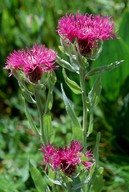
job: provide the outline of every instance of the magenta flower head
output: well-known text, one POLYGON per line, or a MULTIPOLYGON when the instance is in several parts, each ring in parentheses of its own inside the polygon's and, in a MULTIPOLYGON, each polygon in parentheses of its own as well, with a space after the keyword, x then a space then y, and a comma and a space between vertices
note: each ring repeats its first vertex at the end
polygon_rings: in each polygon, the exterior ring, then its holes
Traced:
POLYGON ((11 74, 13 74, 13 71, 17 71, 16 70, 24 72, 25 76, 32 82, 35 83, 39 80, 40 80, 43 74, 43 72, 47 72, 53 69, 57 68, 57 66, 54 66, 55 60, 57 55, 56 52, 51 49, 47 49, 44 45, 40 45, 42 46, 36 44, 36 45, 33 46, 32 49, 26 48, 26 51, 24 50, 15 51, 8 56, 7 59, 5 69, 7 69, 11 70, 11 74))
POLYGON ((46 170, 48 165, 50 165, 53 171, 57 170, 62 170, 62 171, 65 175, 70 176, 74 175, 76 172, 76 168, 81 164, 83 164, 88 171, 89 171, 94 161, 93 154, 92 155, 91 151, 87 151, 84 155, 82 152, 83 148, 80 143, 79 141, 73 141, 72 139, 70 147, 65 146, 65 148, 55 148, 49 144, 44 147, 41 147, 41 151, 43 152, 43 160, 42 165, 45 165, 45 170, 46 170))
POLYGON ((115 38, 114 24, 110 17, 104 17, 104 16, 88 14, 82 15, 79 13, 77 13, 76 16, 72 15, 65 15, 67 16, 61 18, 58 23, 58 33, 61 37, 61 38, 65 40, 67 39, 69 43, 75 40, 75 44, 76 48, 80 53, 82 55, 87 57, 94 56, 99 47, 99 44, 100 40, 107 40, 110 38, 115 38))

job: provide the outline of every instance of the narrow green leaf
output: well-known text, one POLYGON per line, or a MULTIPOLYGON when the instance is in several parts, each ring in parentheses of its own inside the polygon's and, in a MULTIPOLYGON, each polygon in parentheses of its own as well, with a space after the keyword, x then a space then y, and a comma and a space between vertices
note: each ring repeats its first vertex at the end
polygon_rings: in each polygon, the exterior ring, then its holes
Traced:
POLYGON ((58 185, 62 185, 62 182, 54 179, 55 177, 55 173, 53 171, 49 170, 49 175, 46 174, 46 176, 51 183, 58 185))
POLYGON ((36 167, 34 167, 30 162, 30 172, 33 180, 35 184, 36 188, 38 191, 39 192, 45 192, 47 188, 47 184, 45 178, 45 176, 44 178, 36 167))
POLYGON ((70 55, 69 57, 71 65, 74 70, 78 75, 79 72, 79 67, 77 59, 76 59, 75 55, 70 55))
POLYGON ((44 114, 45 114, 49 111, 51 110, 53 103, 53 92, 49 89, 47 97, 47 100, 45 106, 44 114))
POLYGON ((27 101, 27 102, 32 103, 36 103, 36 102, 32 96, 34 94, 30 91, 29 91, 24 81, 22 81, 24 80, 19 78, 18 81, 19 85, 21 89, 22 94, 27 101))
POLYGON ((61 65, 61 67, 65 68, 72 72, 75 72, 74 68, 72 67, 70 63, 62 59, 61 59, 58 55, 56 60, 59 65, 61 65))
POLYGON ((102 190, 103 184, 103 177, 102 172, 103 168, 101 167, 98 168, 96 165, 96 163, 93 170, 92 171, 92 175, 91 173, 92 177, 91 175, 90 180, 87 187, 88 189, 88 191, 92 191, 99 192, 102 190))
POLYGON ((44 108, 42 100, 41 91, 38 87, 35 87, 34 92, 34 94, 36 102, 37 108, 39 115, 40 117, 41 115, 42 117, 44 108))
POLYGON ((80 65, 84 67, 85 68, 86 68, 90 65, 89 64, 87 61, 86 57, 83 56, 77 52, 76 55, 78 61, 78 65, 80 65))
POLYGON ((93 186, 91 188, 91 192, 92 190, 96 192, 101 192, 103 187, 103 176, 100 170, 101 169, 103 168, 101 167, 97 170, 96 170, 95 174, 93 179, 94 179, 91 186, 93 186))
POLYGON ((44 114, 45 114, 49 111, 51 110, 53 103, 53 90, 57 79, 55 74, 53 71, 48 81, 48 85, 49 91, 48 90, 47 100, 45 106, 44 114))
MULTIPOLYGON (((121 87, 124 83, 126 79, 129 75, 129 47, 127 42, 125 43, 122 38, 121 39, 117 39, 105 41, 103 47, 100 57, 97 58, 92 64, 92 68, 99 67, 101 67, 103 63, 112 63, 112 61, 117 61, 124 60, 123 64, 117 65, 118 67, 114 70, 113 70, 108 73, 103 73, 105 74, 101 76, 102 82, 102 86, 106 93, 106 98, 113 100, 117 98, 120 93, 121 87)), ((95 77, 93 75, 92 78, 90 80, 91 87, 93 85, 95 77)))
POLYGON ((82 91, 79 85, 74 81, 68 78, 66 74, 65 69, 62 70, 62 71, 64 78, 64 79, 66 83, 72 91, 76 94, 81 94, 82 92, 82 91))
POLYGON ((47 176, 48 179, 54 184, 58 185, 62 185, 62 182, 61 182, 57 180, 51 179, 51 178, 47 176))
POLYGON ((46 176, 48 180, 49 185, 52 187, 52 191, 55 192, 56 192, 56 188, 57 189, 55 185, 57 185, 61 186, 64 190, 64 192, 66 188, 64 184, 65 183, 63 179, 62 180, 62 176, 60 176, 57 172, 53 171, 51 170, 53 169, 49 169, 48 175, 47 173, 46 176))
POLYGON ((21 89, 25 90, 26 91, 28 95, 33 95, 33 93, 28 89, 27 85, 28 83, 27 84, 22 73, 20 75, 19 73, 18 79, 18 83, 21 89))
POLYGON ((91 76, 99 74, 110 71, 114 69, 119 66, 123 61, 124 63, 124 60, 119 60, 121 61, 116 61, 110 64, 101 66, 102 67, 97 67, 88 72, 86 76, 89 77, 87 76, 91 76))
POLYGON ((90 104, 90 109, 92 113, 93 108, 98 104, 99 100, 99 99, 101 92, 102 86, 101 88, 100 78, 97 78, 91 90, 88 94, 88 96, 90 104))
POLYGON ((45 135, 47 142, 50 142, 50 138, 52 137, 53 133, 52 126, 51 115, 49 114, 45 114, 43 118, 43 124, 45 135))
POLYGON ((22 94, 27 101, 27 102, 32 103, 36 103, 32 96, 29 94, 28 93, 25 89, 22 88, 22 90, 21 88, 22 94))
POLYGON ((66 110, 72 121, 75 126, 76 127, 81 128, 80 124, 74 110, 71 105, 65 93, 62 84, 61 87, 63 98, 65 105, 66 110))
POLYGON ((64 50, 63 46, 58 46, 59 49, 63 54, 65 50, 64 50))
POLYGON ((93 152, 94 154, 96 165, 97 166, 98 165, 99 157, 99 144, 101 135, 100 132, 98 132, 96 138, 96 142, 95 147, 93 152))
POLYGON ((90 114, 89 127, 88 126, 87 138, 93 131, 93 110, 90 114))
MULTIPOLYGON (((77 139, 81 141, 83 137, 83 131, 80 127, 76 127, 74 124, 72 127, 72 139, 75 140, 77 139)), ((71 136, 70 139, 71 141, 71 136)))
MULTIPOLYGON (((69 44, 67 40, 65 41, 60 38, 60 41, 62 46, 59 46, 59 49, 69 57, 70 63, 69 63, 66 61, 61 59, 59 63, 61 63, 61 66, 69 70, 70 71, 72 71, 78 73, 79 69, 78 64, 78 62, 76 58, 76 54, 77 54, 74 44, 70 43, 69 44)), ((58 56, 57 59, 59 58, 58 56)))
POLYGON ((40 135, 39 131, 35 125, 33 120, 29 112, 27 104, 23 96, 23 100, 25 109, 25 113, 27 118, 30 125, 30 128, 38 135, 40 135))
POLYGON ((89 175, 90 179, 91 179, 95 171, 96 167, 96 163, 93 163, 91 168, 90 169, 89 175))

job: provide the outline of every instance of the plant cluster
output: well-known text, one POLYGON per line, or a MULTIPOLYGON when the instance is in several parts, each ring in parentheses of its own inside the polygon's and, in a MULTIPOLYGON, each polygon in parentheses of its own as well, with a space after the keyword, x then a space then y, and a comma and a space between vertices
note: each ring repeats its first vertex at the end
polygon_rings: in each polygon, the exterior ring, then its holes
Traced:
POLYGON ((88 14, 83 15, 78 12, 75 17, 72 13, 61 18, 58 23, 58 27, 57 31, 60 37, 61 46, 59 47, 63 54, 66 55, 67 59, 61 58, 54 50, 46 48, 45 45, 40 45, 36 44, 30 49, 15 51, 8 56, 6 63, 5 69, 10 70, 10 75, 14 75, 18 82, 22 92, 26 115, 31 128, 39 138, 42 144, 41 151, 43 154, 43 162, 40 163, 44 168, 44 173, 46 177, 45 181, 37 168, 30 164, 30 171, 36 187, 39 192, 43 190, 47 192, 54 191, 57 185, 61 186, 65 191, 74 192, 80 192, 84 191, 86 192, 95 191, 93 192, 101 191, 103 186, 103 169, 99 164, 99 149, 100 133, 97 133, 95 146, 90 146, 88 142, 89 137, 92 133, 94 128, 93 119, 94 109, 98 103, 101 91, 100 74, 111 70, 117 67, 123 60, 114 62, 110 64, 101 66, 94 68, 90 67, 90 60, 96 60, 99 56, 102 50, 102 41, 116 38, 116 33, 114 29, 114 24, 110 17, 88 14), (72 122, 71 133, 71 140, 69 141, 70 147, 67 145, 64 147, 59 146, 54 148, 54 137, 57 137, 53 132, 51 113, 53 102, 53 92, 56 81, 57 81, 55 72, 59 67, 59 64, 62 69, 64 79, 67 85, 74 94, 81 96, 82 104, 82 119, 80 120, 65 92, 63 84, 61 84, 62 97, 68 114, 72 122), (28 104, 36 105, 38 113, 39 122, 37 126, 29 110, 28 104), (69 71, 78 76, 79 85, 74 79, 70 79, 67 73, 69 71), (98 75, 92 87, 88 86, 88 78, 98 75), (46 100, 43 104, 43 98, 45 94, 46 100), (54 65, 56 61, 58 65, 54 65))

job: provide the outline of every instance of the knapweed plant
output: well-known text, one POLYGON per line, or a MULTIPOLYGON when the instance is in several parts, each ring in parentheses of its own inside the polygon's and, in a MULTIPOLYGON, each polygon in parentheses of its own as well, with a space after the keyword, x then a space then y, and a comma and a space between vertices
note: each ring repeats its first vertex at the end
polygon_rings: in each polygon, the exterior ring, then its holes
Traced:
POLYGON ((99 149, 100 134, 99 132, 96 136, 95 146, 89 146, 88 139, 93 131, 93 119, 94 109, 98 102, 101 91, 100 74, 111 70, 117 67, 122 61, 116 61, 110 64, 101 66, 96 68, 93 68, 90 61, 98 58, 102 50, 103 41, 116 38, 116 32, 114 28, 114 24, 110 17, 96 16, 89 14, 82 15, 78 12, 75 17, 73 14, 67 15, 61 18, 58 23, 57 32, 59 35, 61 44, 58 49, 66 56, 64 58, 60 57, 54 50, 46 48, 45 45, 40 45, 36 44, 30 49, 15 51, 8 56, 5 68, 6 69, 10 70, 10 75, 14 75, 18 82, 22 93, 25 106, 25 112, 31 128, 37 135, 41 142, 41 147, 39 153, 43 153, 43 160, 41 160, 40 165, 42 168, 42 175, 38 169, 30 164, 30 171, 36 187, 39 192, 48 192, 52 191, 56 192, 60 189, 70 192, 97 192, 101 191, 103 184, 103 168, 99 166, 99 157, 98 153, 99 149), (61 66, 65 83, 74 94, 80 95, 82 102, 82 113, 81 117, 78 117, 74 109, 74 104, 70 101, 65 92, 63 84, 61 84, 62 97, 66 108, 67 113, 71 119, 72 124, 71 131, 72 134, 71 141, 67 143, 64 147, 54 145, 54 138, 57 136, 53 134, 51 112, 53 101, 53 92, 56 81, 57 81, 55 72, 61 66), (37 124, 34 120, 29 111, 29 103, 31 103, 37 107, 39 124, 37 124), (97 76, 93 86, 90 85, 90 78, 93 76, 97 76), (72 74, 72 80, 67 74, 72 74), (74 76, 76 76, 76 82, 74 76), (57 187, 58 184, 61 187, 57 187))

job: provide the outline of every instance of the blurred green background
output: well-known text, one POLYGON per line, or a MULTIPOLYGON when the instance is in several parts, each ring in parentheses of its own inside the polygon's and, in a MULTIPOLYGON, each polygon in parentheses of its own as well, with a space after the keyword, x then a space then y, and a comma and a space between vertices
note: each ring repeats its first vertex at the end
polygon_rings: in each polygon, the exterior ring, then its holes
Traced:
MULTIPOLYGON (((103 50, 99 58, 91 64, 95 66, 107 64, 119 60, 124 60, 123 64, 117 69, 105 74, 101 76, 102 86, 103 86, 101 99, 98 106, 95 110, 94 129, 94 133, 91 137, 91 142, 97 132, 100 131, 102 135, 100 145, 100 163, 104 168, 104 185, 103 192, 129 192, 129 107, 129 4, 128 0, 96 0, 86 1, 50 0, 28 0, 5 0, 0 2, 0 63, 1 61, 0 74, 1 78, 0 83, 0 192, 36 192, 33 182, 29 173, 28 158, 36 164, 42 160, 42 156, 39 152, 40 143, 37 143, 37 139, 33 132, 30 129, 24 113, 24 109, 18 84, 14 77, 8 77, 8 72, 2 68, 5 66, 6 59, 11 51, 33 46, 36 43, 43 44, 54 49, 60 54, 61 54, 58 48, 59 42, 59 37, 56 31, 57 29, 58 19, 68 13, 75 13, 79 10, 82 14, 87 13, 106 15, 111 16, 115 22, 115 25, 119 39, 106 41, 103 46, 103 50)), ((59 96, 60 82, 63 82, 61 70, 57 70, 56 73, 59 80, 56 86, 54 97, 54 103, 52 111, 54 121, 53 124, 55 131, 58 136, 55 142, 63 145, 65 142, 65 135, 68 135, 70 128, 70 121, 65 112, 63 101, 59 96)), ((74 95, 69 95, 69 92, 66 92, 68 96, 76 105, 80 104, 80 99, 74 95)), ((32 115, 36 113, 34 109, 32 109, 32 115)))

